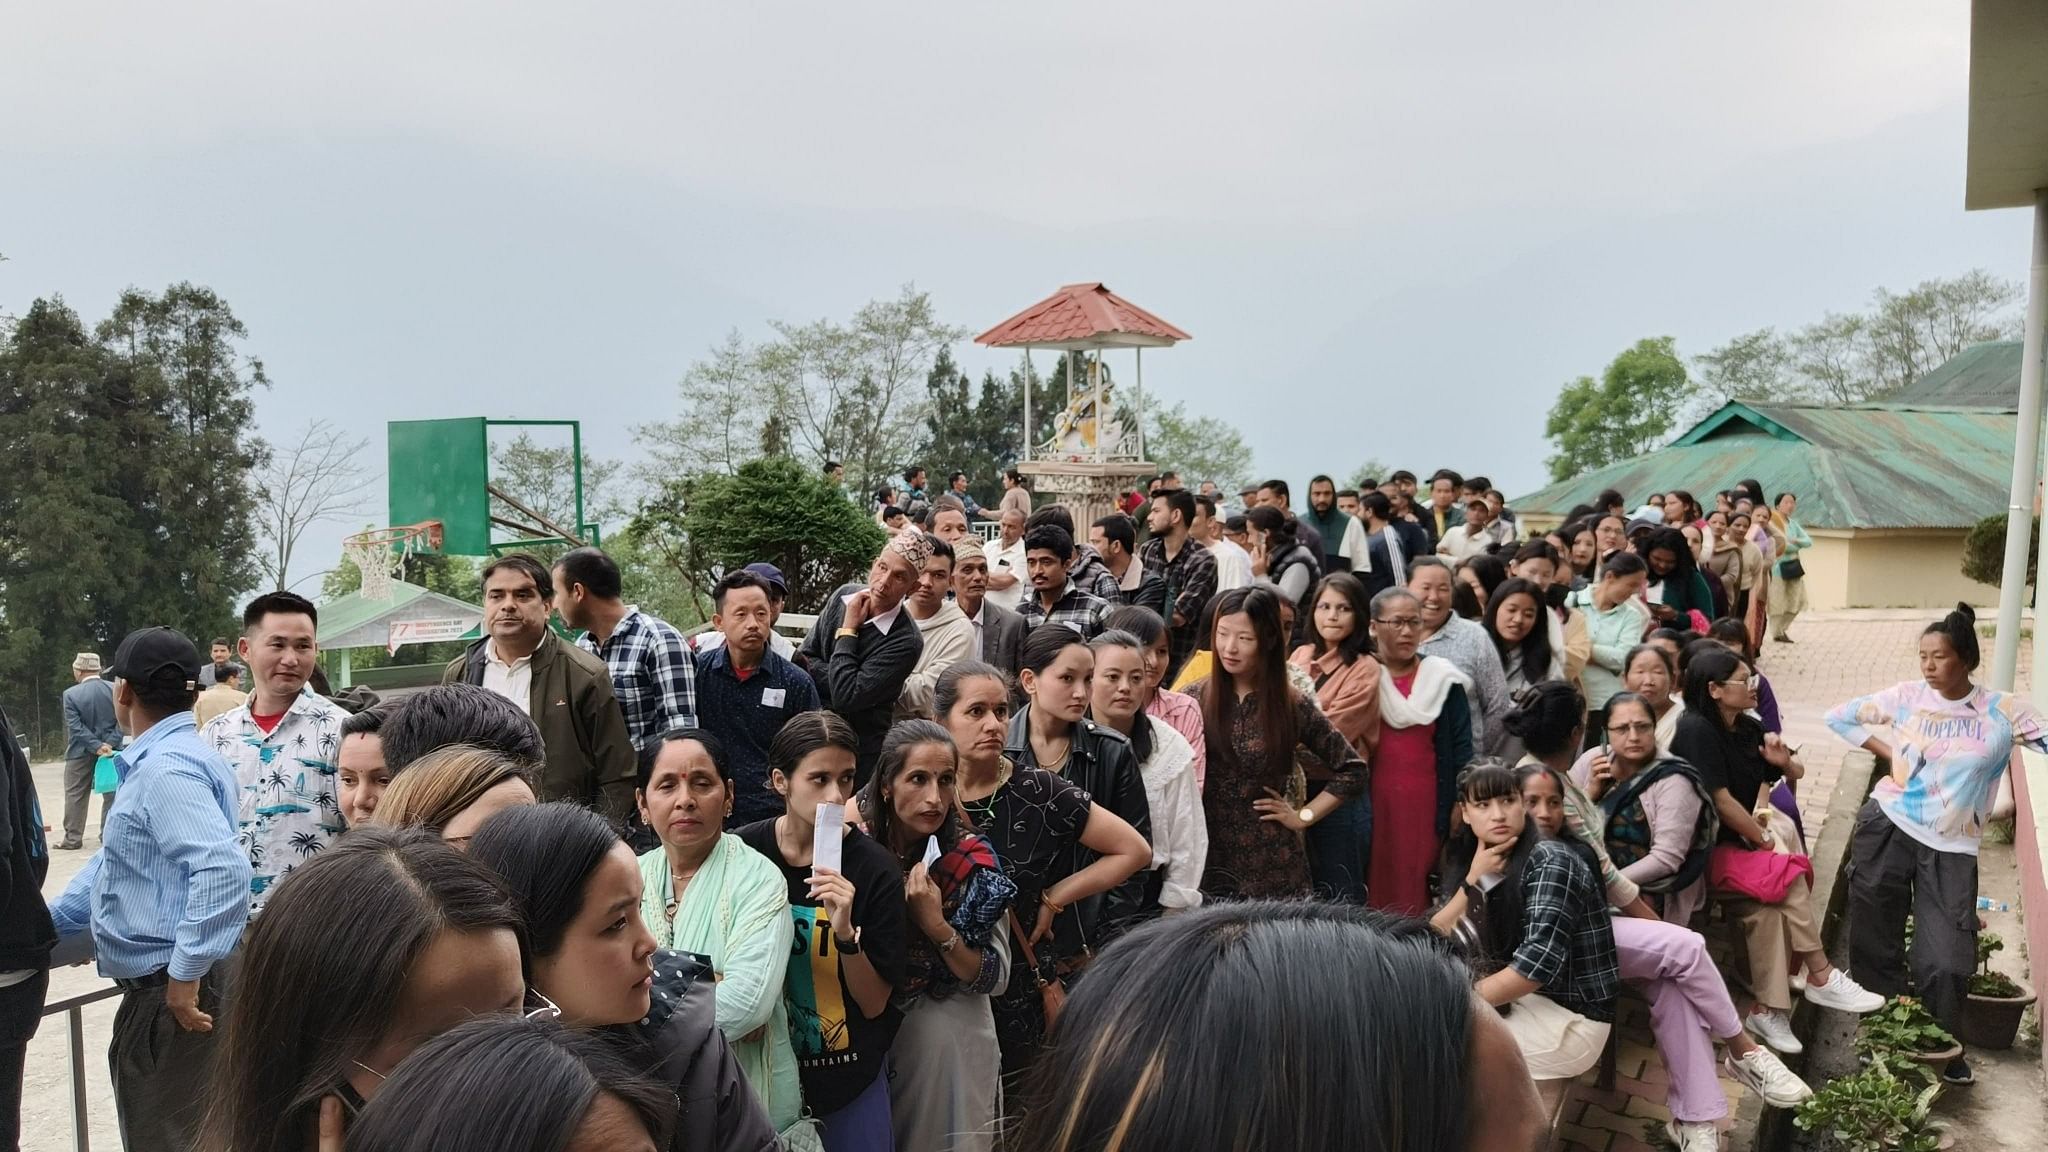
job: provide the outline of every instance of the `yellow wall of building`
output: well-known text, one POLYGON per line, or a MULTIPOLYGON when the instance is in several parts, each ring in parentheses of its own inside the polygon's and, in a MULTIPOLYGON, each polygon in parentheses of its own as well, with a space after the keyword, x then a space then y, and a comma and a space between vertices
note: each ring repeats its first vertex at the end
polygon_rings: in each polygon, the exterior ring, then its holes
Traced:
POLYGON ((1849 608, 1947 608, 1959 601, 1981 604, 1997 603, 1998 589, 1963 577, 1960 569, 1965 531, 1863 530, 1850 532, 1812 530, 1815 546, 1800 556, 1806 570, 1809 608, 1819 611, 1849 608))

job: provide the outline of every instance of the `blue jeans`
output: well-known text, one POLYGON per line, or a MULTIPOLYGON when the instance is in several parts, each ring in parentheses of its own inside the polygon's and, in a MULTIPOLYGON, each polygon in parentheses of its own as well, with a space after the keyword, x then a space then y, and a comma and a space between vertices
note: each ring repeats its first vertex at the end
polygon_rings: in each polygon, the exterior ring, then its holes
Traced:
POLYGON ((1371 819, 1369 796, 1362 795, 1346 801, 1306 831, 1305 839, 1312 884, 1319 897, 1354 903, 1364 903, 1371 819))

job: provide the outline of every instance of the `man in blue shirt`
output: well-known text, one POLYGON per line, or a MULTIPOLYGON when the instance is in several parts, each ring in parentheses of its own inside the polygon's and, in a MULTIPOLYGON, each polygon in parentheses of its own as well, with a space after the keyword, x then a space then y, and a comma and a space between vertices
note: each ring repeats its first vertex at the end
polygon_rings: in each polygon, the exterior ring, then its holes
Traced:
POLYGON ((125 989, 108 1052, 119 1122, 125 1147, 182 1150, 196 1147, 226 961, 237 945, 248 916, 251 865, 237 838, 237 784, 231 768, 197 736, 192 712, 201 663, 196 647, 174 629, 159 627, 135 631, 124 640, 114 659, 114 703, 118 722, 133 740, 115 759, 121 786, 98 852, 72 880, 51 911, 60 938, 91 931, 100 972, 125 989))
POLYGON ((734 806, 726 827, 732 828, 781 815, 784 803, 769 783, 768 747, 789 717, 821 707, 815 684, 806 672, 773 651, 768 644, 774 614, 773 591, 767 579, 749 568, 729 573, 713 590, 715 609, 713 623, 725 639, 696 658, 700 727, 714 735, 723 747, 734 792, 734 806))
MULTIPOLYGON (((62 704, 68 739, 65 757, 63 837, 57 848, 72 851, 83 848, 83 833, 92 794, 97 757, 111 754, 122 738, 115 718, 111 685, 101 677, 101 657, 95 652, 78 653, 72 667, 75 683, 63 693, 62 704)), ((102 801, 102 832, 114 795, 108 792, 102 801)))

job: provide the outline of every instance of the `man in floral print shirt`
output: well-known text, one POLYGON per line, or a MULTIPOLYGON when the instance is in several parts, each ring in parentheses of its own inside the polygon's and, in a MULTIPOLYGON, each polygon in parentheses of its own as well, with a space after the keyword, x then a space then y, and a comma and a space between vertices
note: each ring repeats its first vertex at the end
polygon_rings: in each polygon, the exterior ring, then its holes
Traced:
POLYGON ((247 608, 237 651, 252 675, 252 690, 242 705, 211 720, 200 734, 234 769, 239 790, 239 839, 252 864, 250 915, 260 912, 270 888, 300 864, 331 844, 344 827, 339 807, 336 758, 345 711, 307 687, 317 658, 317 608, 303 597, 285 591, 258 596, 247 608))

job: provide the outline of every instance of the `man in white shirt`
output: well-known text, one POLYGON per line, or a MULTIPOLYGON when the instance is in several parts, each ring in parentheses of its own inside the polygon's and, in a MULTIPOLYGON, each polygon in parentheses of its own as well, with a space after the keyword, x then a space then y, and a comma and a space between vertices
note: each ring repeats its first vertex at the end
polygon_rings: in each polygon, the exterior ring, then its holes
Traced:
POLYGON ((1013 509, 1003 512, 1000 522, 1000 538, 990 547, 987 559, 987 599, 999 607, 1015 612, 1029 589, 1023 540, 1025 516, 1013 509))
POLYGON ((1197 513, 1191 536, 1210 550, 1215 562, 1217 571, 1216 591, 1220 592, 1251 585, 1252 579, 1251 559, 1247 551, 1224 535, 1222 522, 1219 518, 1217 504, 1214 498, 1199 493, 1196 497, 1197 513))
POLYGON ((1437 553, 1454 563, 1487 552, 1493 547, 1510 543, 1511 537, 1507 527, 1493 518, 1492 511, 1484 496, 1474 496, 1467 501, 1463 523, 1447 529, 1436 549, 1437 553))

